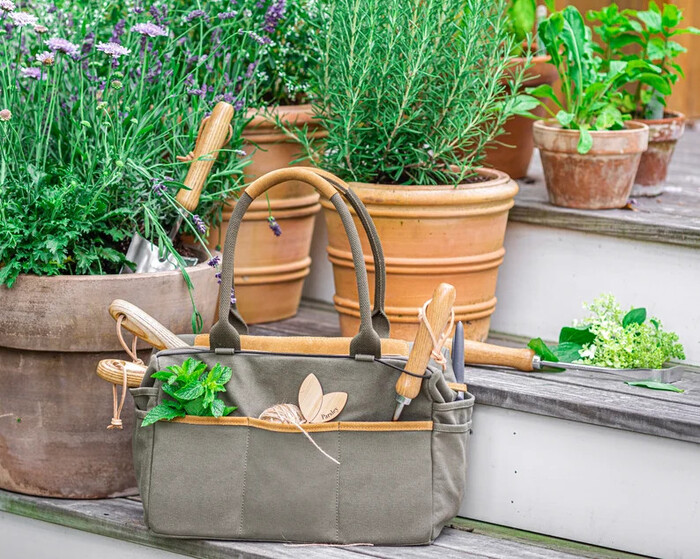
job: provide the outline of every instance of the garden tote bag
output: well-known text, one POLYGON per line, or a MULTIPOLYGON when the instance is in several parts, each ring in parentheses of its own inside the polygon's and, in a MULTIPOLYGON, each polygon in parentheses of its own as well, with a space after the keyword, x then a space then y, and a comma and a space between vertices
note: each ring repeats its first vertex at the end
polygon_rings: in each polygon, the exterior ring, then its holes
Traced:
POLYGON ((222 396, 227 405, 238 406, 233 414, 222 418, 187 416, 134 429, 134 459, 146 522, 151 531, 162 536, 339 544, 357 543, 410 545, 431 543, 457 511, 464 495, 467 449, 474 398, 469 394, 458 400, 453 372, 448 362, 445 370, 432 360, 425 371, 419 395, 405 408, 400 421, 392 421, 395 404, 395 386, 408 361, 397 349, 403 342, 388 338, 389 326, 383 313, 384 263, 380 244, 367 212, 342 181, 330 174, 307 168, 292 168, 270 172, 249 185, 235 206, 226 237, 219 302, 219 320, 210 331, 210 346, 160 351, 153 356, 141 387, 133 389, 138 426, 151 408, 163 401, 162 383, 150 375, 192 357, 212 367, 218 363, 233 370, 222 396), (361 325, 355 338, 274 338, 242 336, 248 330, 230 299, 236 239, 241 221, 252 200, 287 179, 308 182, 334 204, 345 227, 353 257, 360 305, 361 325), (338 416, 322 423, 284 424, 259 418, 264 410, 281 403, 296 404, 311 374, 316 378, 325 397, 345 392, 347 401, 338 416), (347 197, 371 240, 375 269, 375 312, 371 310, 366 270, 357 229, 342 196, 347 197))

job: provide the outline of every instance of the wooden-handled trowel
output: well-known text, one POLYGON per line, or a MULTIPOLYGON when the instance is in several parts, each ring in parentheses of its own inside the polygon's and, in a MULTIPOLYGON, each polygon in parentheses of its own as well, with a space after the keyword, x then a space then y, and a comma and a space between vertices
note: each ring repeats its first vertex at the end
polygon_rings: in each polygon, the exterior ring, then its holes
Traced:
MULTIPOLYGON (((393 418, 394 422, 398 420, 405 406, 410 404, 413 399, 419 394, 423 378, 434 347, 433 338, 424 321, 421 320, 405 369, 397 381, 396 386, 396 397, 397 403, 393 418)), ((442 335, 447 326, 451 316, 456 294, 455 288, 451 284, 442 283, 435 289, 431 301, 427 306, 425 319, 430 326, 433 336, 438 337, 442 335)))
MULTIPOLYGON (((199 131, 194 151, 186 157, 179 159, 192 161, 182 189, 177 193, 176 200, 183 208, 190 212, 196 209, 207 177, 218 155, 219 150, 227 143, 230 129, 230 122, 234 112, 233 105, 220 101, 214 108, 210 116, 203 121, 199 131)), ((138 233, 135 232, 126 255, 127 260, 136 264, 135 270, 124 265, 120 273, 141 273, 176 270, 178 266, 176 259, 171 255, 164 256, 158 248, 138 233)), ((177 235, 183 220, 182 214, 180 214, 170 233, 171 240, 177 235)), ((194 258, 183 257, 186 266, 196 265, 198 260, 194 258)))

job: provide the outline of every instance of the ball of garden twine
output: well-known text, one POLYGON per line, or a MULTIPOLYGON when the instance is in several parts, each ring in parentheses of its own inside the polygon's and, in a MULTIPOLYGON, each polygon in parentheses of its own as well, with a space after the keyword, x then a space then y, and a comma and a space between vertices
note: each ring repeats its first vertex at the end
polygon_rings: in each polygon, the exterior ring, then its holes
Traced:
POLYGON ((306 437, 322 454, 335 463, 339 465, 339 461, 334 458, 327 453, 319 446, 302 426, 302 424, 307 423, 299 407, 293 404, 277 404, 265 410, 260 414, 259 419, 274 423, 295 425, 306 437))

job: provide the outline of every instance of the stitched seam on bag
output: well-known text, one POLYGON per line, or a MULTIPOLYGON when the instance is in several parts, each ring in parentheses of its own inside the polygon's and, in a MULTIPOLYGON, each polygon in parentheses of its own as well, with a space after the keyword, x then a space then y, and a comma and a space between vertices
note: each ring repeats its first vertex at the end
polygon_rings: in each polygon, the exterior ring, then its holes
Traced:
POLYGON ((246 444, 244 464, 244 472, 242 486, 241 508, 239 526, 239 536, 243 536, 244 514, 244 510, 246 491, 247 478, 248 462, 248 457, 250 437, 250 427, 246 431, 247 436, 246 439, 246 444))
MULTIPOLYGON (((335 422, 311 424, 303 424, 303 428, 308 432, 351 431, 374 432, 428 431, 433 430, 433 421, 374 422, 364 422, 354 421, 352 422, 335 422)), ((177 423, 214 426, 245 426, 276 432, 300 434, 297 426, 276 423, 249 417, 223 417, 219 418, 199 416, 185 416, 170 420, 171 423, 177 423)))
POLYGON ((339 463, 336 468, 337 472, 336 481, 336 542, 340 543, 339 518, 340 520, 339 507, 340 478, 341 447, 341 442, 340 431, 339 429, 337 434, 338 440, 338 444, 337 459, 339 463))

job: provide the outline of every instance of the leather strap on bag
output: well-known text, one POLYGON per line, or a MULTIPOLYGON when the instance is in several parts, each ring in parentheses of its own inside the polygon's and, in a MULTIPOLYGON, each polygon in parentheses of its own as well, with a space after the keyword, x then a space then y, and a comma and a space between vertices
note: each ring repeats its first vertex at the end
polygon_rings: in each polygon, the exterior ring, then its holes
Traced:
MULTIPOLYGON (((349 240, 354 263, 360 310, 360 328, 358 333, 352 340, 350 346, 350 355, 365 354, 381 358, 381 345, 380 338, 373 326, 366 269, 359 236, 350 212, 340 196, 336 191, 336 186, 330 183, 326 174, 309 168, 288 168, 270 172, 256 180, 248 186, 237 202, 231 217, 225 240, 221 274, 221 284, 219 296, 219 321, 211 328, 210 341, 210 348, 232 348, 239 351, 241 347, 239 330, 246 332, 247 328, 235 305, 230 302, 230 291, 233 286, 235 245, 243 217, 253 200, 271 188, 285 181, 295 180, 307 183, 330 200, 338 212, 349 240)), ((338 185, 342 185, 342 181, 331 175, 338 185)))

